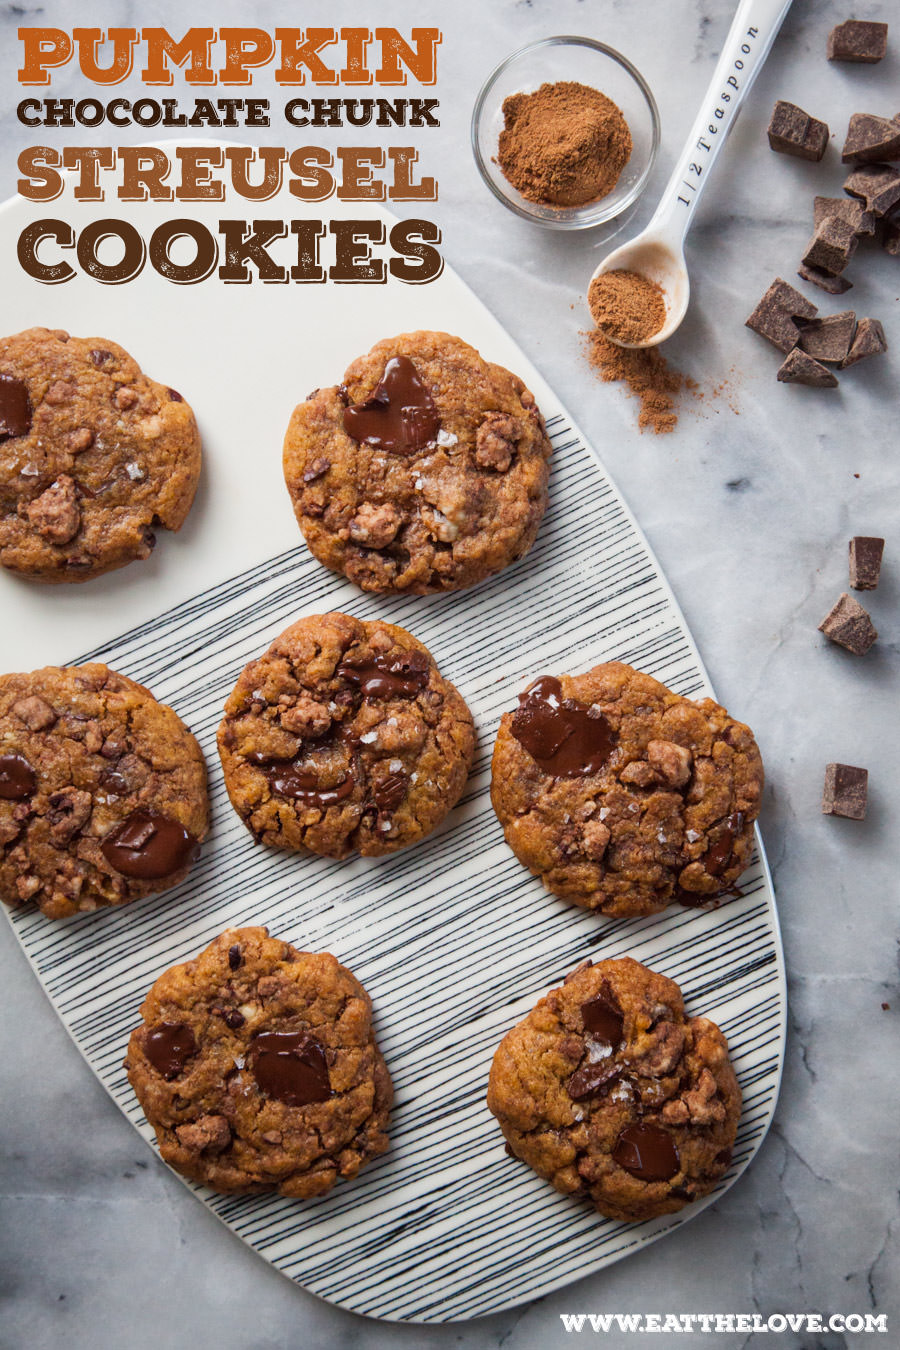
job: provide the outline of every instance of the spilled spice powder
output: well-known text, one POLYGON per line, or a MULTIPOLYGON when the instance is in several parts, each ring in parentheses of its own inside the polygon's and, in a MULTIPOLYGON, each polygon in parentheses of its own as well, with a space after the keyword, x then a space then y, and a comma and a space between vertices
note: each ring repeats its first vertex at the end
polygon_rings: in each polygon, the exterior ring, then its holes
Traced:
POLYGON ((641 431, 649 429, 658 435, 674 431, 678 418, 675 406, 677 397, 685 390, 694 390, 697 383, 670 367, 658 348, 631 349, 619 347, 598 330, 586 334, 586 353, 591 364, 603 382, 626 382, 631 393, 640 399, 638 424, 641 431))
POLYGON ((509 95, 502 104, 505 126, 499 137, 497 163, 512 186, 529 201, 555 207, 573 207, 602 199, 612 191, 632 153, 632 137, 620 108, 598 90, 578 82, 562 81, 551 84, 546 82, 533 92, 509 95))
POLYGON ((622 269, 616 269, 593 278, 588 293, 588 304, 595 323, 610 337, 632 344, 644 341, 660 331, 666 319, 666 304, 663 290, 658 284, 638 273, 622 269))

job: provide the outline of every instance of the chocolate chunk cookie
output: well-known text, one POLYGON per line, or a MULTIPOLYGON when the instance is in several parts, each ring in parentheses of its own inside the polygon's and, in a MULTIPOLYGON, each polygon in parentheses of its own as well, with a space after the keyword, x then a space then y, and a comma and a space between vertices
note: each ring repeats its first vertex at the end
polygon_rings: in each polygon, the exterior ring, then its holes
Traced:
POLYGON ((218 742, 231 802, 257 840, 274 846, 342 858, 355 851, 368 856, 390 853, 418 841, 438 825, 462 793, 474 751, 473 717, 456 689, 440 674, 428 650, 403 629, 380 621, 364 622, 337 612, 304 618, 282 633, 263 656, 246 666, 226 704, 218 742))
POLYGON ((443 333, 417 332, 382 341, 349 367, 340 386, 318 390, 294 410, 284 444, 284 473, 297 518, 311 552, 323 563, 368 591, 426 593, 469 587, 525 555, 533 543, 546 506, 551 447, 535 400, 519 379, 500 366, 487 363, 466 342, 443 333))
POLYGON ((226 930, 195 959, 172 968, 157 979, 141 1008, 142 1024, 132 1033, 125 1063, 131 1085, 156 1135, 163 1159, 183 1175, 223 1192, 278 1191, 285 1196, 302 1198, 325 1194, 339 1178, 354 1177, 367 1162, 388 1149, 386 1127, 393 1096, 390 1075, 373 1037, 371 1000, 359 981, 330 954, 309 954, 268 936, 265 927, 226 930))
POLYGON ((146 377, 125 350, 104 338, 74 338, 64 331, 34 328, 0 340, 0 565, 25 576, 47 582, 80 582, 149 555, 155 543, 155 528, 179 530, 191 506, 200 472, 201 448, 193 413, 179 393, 146 377))
POLYGON ((31 673, 0 675, 0 898, 12 906, 34 901, 49 918, 61 918, 107 905, 118 905, 172 887, 185 878, 209 827, 205 763, 196 740, 170 707, 158 703, 146 688, 98 663, 77 667, 48 667, 31 673))
POLYGON ((519 859, 556 894, 612 916, 657 913, 673 901, 700 906, 731 889, 750 859, 763 782, 762 761, 751 731, 710 699, 695 701, 677 695, 656 680, 621 663, 611 661, 579 676, 541 676, 520 697, 518 709, 502 717, 493 755, 491 799, 509 844, 519 859))
POLYGON ((678 985, 628 958, 580 965, 504 1037, 493 1058, 487 1101, 513 1153, 563 1193, 583 1196, 610 1219, 643 1220, 670 1213, 707 1194, 728 1168, 741 1110, 741 1096, 722 1031, 705 1017, 686 1017, 678 985))

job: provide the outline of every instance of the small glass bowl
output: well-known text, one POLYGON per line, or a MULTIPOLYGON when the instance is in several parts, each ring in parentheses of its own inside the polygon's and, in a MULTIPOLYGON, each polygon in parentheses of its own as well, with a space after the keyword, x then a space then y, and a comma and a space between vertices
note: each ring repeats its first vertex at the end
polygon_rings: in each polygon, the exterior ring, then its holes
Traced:
POLYGON ((495 196, 517 215, 551 229, 572 230, 591 228, 619 216, 635 203, 647 183, 656 158, 660 136, 658 110, 649 86, 634 66, 617 51, 592 39, 575 36, 555 36, 526 45, 499 64, 482 87, 473 110, 471 133, 474 156, 482 177, 495 196), (620 108, 628 124, 633 142, 632 154, 613 190, 602 199, 575 207, 552 207, 526 200, 505 177, 495 160, 500 132, 504 126, 502 103, 513 92, 533 93, 543 82, 576 81, 600 90, 620 108))

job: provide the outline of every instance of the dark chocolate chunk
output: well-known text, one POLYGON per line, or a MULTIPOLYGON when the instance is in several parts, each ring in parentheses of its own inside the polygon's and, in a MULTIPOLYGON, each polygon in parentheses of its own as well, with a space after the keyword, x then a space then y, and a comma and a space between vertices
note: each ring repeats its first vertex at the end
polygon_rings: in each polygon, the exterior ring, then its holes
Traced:
POLYGON ((32 421, 32 409, 27 387, 20 379, 8 374, 0 374, 0 443, 6 440, 23 436, 30 432, 32 421))
POLYGON ((819 362, 796 347, 786 358, 777 372, 778 382, 796 383, 819 388, 837 387, 838 381, 834 374, 819 362))
POLYGON ((878 537, 858 536, 850 539, 849 550, 849 575, 851 588, 859 590, 874 590, 878 584, 885 540, 878 537))
POLYGON ((616 736, 605 716, 600 711, 574 700, 563 699, 561 682, 554 677, 542 677, 532 683, 519 698, 519 706, 513 716, 511 728, 513 735, 543 771, 556 778, 578 777, 598 772, 606 762, 616 744, 616 736))
POLYGON ((705 870, 713 876, 718 877, 726 868, 732 856, 734 843, 743 830, 745 815, 741 812, 734 812, 726 818, 722 831, 706 852, 701 860, 705 870))
POLYGON ((827 638, 855 654, 860 655, 865 654, 875 642, 878 635, 866 610, 853 598, 847 593, 842 593, 839 599, 819 625, 819 631, 823 632, 827 638))
POLYGON ((624 1018, 622 1009, 609 981, 604 979, 599 992, 592 998, 581 1004, 582 1021, 585 1029, 596 1040, 602 1041, 614 1049, 620 1044, 623 1034, 624 1018))
POLYGON ((0 756, 0 799, 11 800, 26 800, 34 793, 36 786, 36 774, 28 760, 20 754, 9 753, 0 756))
POLYGON ((875 231, 875 218, 873 213, 866 209, 865 203, 854 196, 840 198, 818 196, 814 197, 814 229, 818 229, 821 223, 829 216, 837 216, 847 222, 857 235, 873 235, 875 231))
POLYGON ((106 349, 95 349, 90 352, 91 360, 96 367, 101 367, 112 359, 112 353, 106 349))
POLYGON ((886 53, 888 27, 887 23, 849 19, 838 25, 829 32, 827 43, 827 60, 832 61, 841 61, 863 63, 875 63, 883 59, 886 53))
POLYGON ((772 150, 810 161, 820 161, 825 153, 829 137, 828 125, 812 117, 796 105, 779 99, 775 105, 768 129, 768 140, 772 150))
POLYGON ((273 793, 297 801, 302 805, 323 809, 333 806, 351 795, 356 785, 356 777, 352 771, 348 772, 343 779, 331 786, 320 786, 317 773, 313 770, 301 767, 302 760, 268 760, 256 754, 249 754, 247 759, 259 767, 268 782, 273 793))
POLYGON ((818 286, 831 295, 840 295, 852 288, 852 282, 840 276, 832 276, 816 268, 809 268, 802 265, 798 270, 798 274, 801 278, 818 286))
POLYGON ((114 828, 102 841, 101 850, 108 862, 123 875, 141 880, 151 880, 173 875, 197 856, 198 840, 177 821, 160 813, 140 808, 131 813, 122 824, 114 828))
POLYGON ((848 176, 844 184, 844 191, 853 198, 862 200, 866 211, 878 217, 885 216, 900 200, 900 170, 891 165, 876 163, 855 168, 848 176))
POLYGON ((859 322, 853 342, 847 355, 842 363, 842 368, 847 368, 869 357, 886 352, 887 344, 883 328, 879 321, 871 318, 861 318, 859 322))
POLYGON ((409 780, 406 774, 400 772, 390 773, 375 785, 372 792, 372 800, 381 815, 387 817, 393 814, 405 798, 409 780))
POLYGON ((813 319, 818 312, 817 307, 807 300, 794 288, 780 278, 776 278, 744 324, 771 342, 784 352, 789 352, 796 346, 799 336, 798 326, 792 321, 796 318, 813 319))
POLYGON ((894 217, 883 222, 880 237, 881 248, 891 256, 900 256, 900 218, 894 217))
POLYGON ((167 1080, 172 1080, 182 1072, 188 1061, 197 1054, 198 1048, 193 1032, 187 1024, 164 1022, 148 1031, 144 1043, 144 1053, 154 1069, 167 1080))
POLYGON ((571 1075, 566 1084, 566 1090, 572 1101, 581 1101, 590 1099, 604 1092, 620 1077, 623 1071, 622 1065, 616 1064, 611 1054, 606 1058, 599 1061, 585 1063, 571 1075))
POLYGON ((368 664, 356 665, 343 660, 337 667, 336 673, 352 684, 356 685, 367 698, 415 697, 428 683, 429 671, 429 662, 424 652, 414 650, 394 656, 377 655, 368 664))
POLYGON ((679 1171, 680 1163, 676 1147, 671 1135, 659 1127, 650 1123, 636 1123, 625 1128, 620 1134, 612 1151, 612 1158, 618 1165, 640 1180, 652 1182, 669 1180, 679 1171))
POLYGON ((407 356, 397 356, 388 361, 381 380, 367 401, 346 408, 343 415, 343 426, 348 435, 359 442, 403 453, 419 450, 435 438, 440 427, 440 419, 429 391, 419 377, 413 362, 407 356))
POLYGON ((851 117, 845 142, 842 151, 842 162, 872 163, 885 160, 890 161, 900 157, 900 124, 890 119, 864 113, 855 113, 851 117))
POLYGON ((835 763, 830 763, 826 767, 822 803, 822 813, 840 816, 846 818, 860 820, 865 818, 867 806, 867 791, 868 771, 864 768, 835 763))
POLYGON ((844 361, 849 351, 856 330, 856 317, 854 311, 845 311, 837 314, 813 320, 801 327, 799 346, 803 352, 821 362, 839 364, 844 361))
POLYGON ((851 225, 839 216, 827 216, 819 222, 803 256, 803 264, 808 267, 814 267, 831 275, 838 275, 844 271, 858 244, 858 237, 851 225))
POLYGON ((295 1108, 330 1099, 333 1095, 324 1048, 310 1032, 302 1031, 264 1032, 254 1037, 250 1049, 252 1072, 260 1089, 268 1096, 295 1108))
POLYGON ((228 958, 229 968, 233 971, 239 969, 242 963, 242 952, 239 944, 235 944, 229 947, 228 954, 228 958))

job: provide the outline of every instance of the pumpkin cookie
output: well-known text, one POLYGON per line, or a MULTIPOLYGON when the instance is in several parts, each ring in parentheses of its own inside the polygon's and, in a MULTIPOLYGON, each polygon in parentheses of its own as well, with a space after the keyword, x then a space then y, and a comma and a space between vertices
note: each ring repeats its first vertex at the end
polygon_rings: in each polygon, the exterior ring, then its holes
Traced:
POLYGON ((209 824, 205 763, 198 743, 171 708, 157 702, 146 688, 98 663, 77 667, 48 667, 31 673, 0 675, 0 898, 11 906, 34 901, 49 918, 60 918, 109 905, 118 905, 171 887, 185 879, 209 824))
POLYGON ((160 975, 141 1007, 142 1024, 132 1032, 125 1064, 131 1085, 156 1134, 162 1158, 183 1175, 223 1192, 277 1191, 292 1198, 321 1195, 387 1149, 386 1127, 392 1101, 392 1081, 373 1037, 371 1000, 359 981, 331 955, 299 952, 287 943, 269 937, 266 928, 252 927, 225 931, 194 959, 160 975))
POLYGON ((284 442, 284 470, 295 513, 310 550, 322 563, 369 591, 423 593, 454 590, 473 585, 525 555, 533 543, 546 506, 551 447, 535 399, 518 378, 500 366, 488 363, 467 343, 444 333, 415 332, 379 342, 370 353, 352 363, 339 386, 317 390, 295 409, 284 442))
POLYGON ((368 856, 390 853, 420 840, 438 825, 462 794, 476 743, 471 714, 455 687, 442 677, 427 649, 404 629, 380 621, 364 622, 336 612, 302 619, 279 636, 264 655, 246 666, 227 702, 218 740, 228 793, 235 808, 257 840, 270 845, 341 858, 355 851, 368 856))
POLYGON ((722 1031, 704 1017, 686 1017, 678 985, 629 958, 580 965, 504 1037, 493 1059, 487 1101, 513 1153, 564 1193, 585 1197, 603 1214, 613 1219, 644 1220, 675 1211, 709 1192, 728 1168, 741 1110, 741 1096, 722 1031))
POLYGON ((521 695, 516 712, 503 714, 493 754, 491 799, 507 840, 517 857, 555 894, 610 915, 627 916, 659 912, 672 901, 701 906, 731 889, 750 861, 763 781, 762 761, 751 731, 709 698, 695 701, 679 696, 653 678, 615 661, 577 676, 541 676, 521 695))
POLYGON ((202 454, 194 413, 178 392, 149 379, 124 349, 105 339, 72 337, 64 331, 34 328, 0 340, 0 565, 38 581, 77 583, 150 555, 157 527, 178 531, 188 514, 198 481, 202 454))

